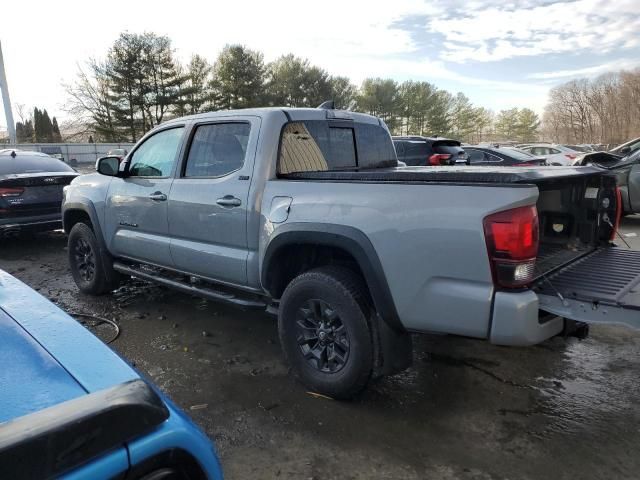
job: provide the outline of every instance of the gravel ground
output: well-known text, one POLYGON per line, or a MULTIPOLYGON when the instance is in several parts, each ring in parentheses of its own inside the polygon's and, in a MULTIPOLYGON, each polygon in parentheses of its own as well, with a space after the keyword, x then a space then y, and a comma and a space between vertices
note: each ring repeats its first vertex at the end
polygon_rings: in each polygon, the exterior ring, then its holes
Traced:
MULTIPOLYGON (((60 231, 27 239, 0 240, 0 265, 69 312, 98 314, 117 321, 123 333, 111 346, 144 372, 192 416, 215 442, 228 479, 391 479, 583 479, 638 478, 640 429, 640 333, 621 327, 593 327, 587 340, 555 338, 532 348, 496 347, 481 341, 451 337, 421 336, 415 338, 415 366, 402 374, 379 381, 353 402, 341 402, 310 396, 303 387, 291 379, 281 357, 274 318, 262 312, 237 310, 132 280, 113 294, 95 299, 78 293, 70 276, 66 259, 66 239, 60 231)), ((640 217, 625 218, 622 231, 639 236, 624 238, 640 250, 640 217)), ((112 333, 106 327, 93 328, 103 339, 112 333)))

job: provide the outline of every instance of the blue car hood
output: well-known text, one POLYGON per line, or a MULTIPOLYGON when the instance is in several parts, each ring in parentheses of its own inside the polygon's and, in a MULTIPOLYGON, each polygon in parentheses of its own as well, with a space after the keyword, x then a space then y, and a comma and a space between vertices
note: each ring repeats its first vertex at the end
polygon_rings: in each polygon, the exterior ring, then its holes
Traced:
POLYGON ((82 395, 86 393, 79 383, 38 343, 19 325, 1 309, 0 312, 0 376, 0 423, 56 404, 82 395))
POLYGON ((108 347, 76 321, 45 298, 4 271, 0 270, 0 423, 99 390, 140 377, 131 367, 108 347))

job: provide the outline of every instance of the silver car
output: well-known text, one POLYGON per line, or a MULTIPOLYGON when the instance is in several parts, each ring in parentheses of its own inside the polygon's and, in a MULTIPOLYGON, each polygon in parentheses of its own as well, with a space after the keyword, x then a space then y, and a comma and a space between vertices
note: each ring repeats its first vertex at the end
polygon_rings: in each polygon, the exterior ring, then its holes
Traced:
POLYGON ((584 153, 572 149, 563 145, 553 144, 529 144, 518 146, 518 148, 539 157, 545 157, 547 165, 564 166, 568 166, 573 165, 578 157, 584 153))

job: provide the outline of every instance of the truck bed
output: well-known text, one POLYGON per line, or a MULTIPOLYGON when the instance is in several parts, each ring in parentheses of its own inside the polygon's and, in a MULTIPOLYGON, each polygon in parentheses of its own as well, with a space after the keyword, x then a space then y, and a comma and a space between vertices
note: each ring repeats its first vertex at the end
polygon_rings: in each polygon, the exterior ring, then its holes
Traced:
POLYGON ((533 184, 545 181, 601 174, 603 169, 596 167, 537 167, 533 168, 525 167, 472 167, 445 166, 441 167, 406 167, 360 170, 346 170, 295 172, 286 174, 280 174, 279 178, 288 180, 309 181, 352 182, 433 183, 468 184, 533 184))

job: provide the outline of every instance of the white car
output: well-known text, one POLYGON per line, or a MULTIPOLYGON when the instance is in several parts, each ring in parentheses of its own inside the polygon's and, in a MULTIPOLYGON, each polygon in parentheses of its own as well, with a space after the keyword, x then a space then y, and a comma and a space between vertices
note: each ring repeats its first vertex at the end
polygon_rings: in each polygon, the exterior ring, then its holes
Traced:
POLYGON ((519 146, 518 148, 539 157, 545 157, 547 165, 564 166, 569 166, 574 164, 574 163, 578 157, 584 153, 569 148, 563 145, 551 144, 531 144, 519 146))

